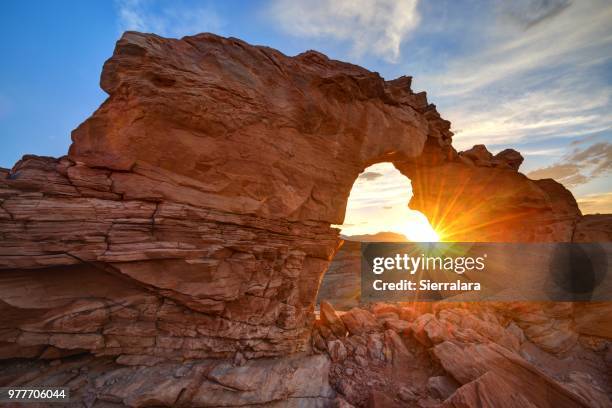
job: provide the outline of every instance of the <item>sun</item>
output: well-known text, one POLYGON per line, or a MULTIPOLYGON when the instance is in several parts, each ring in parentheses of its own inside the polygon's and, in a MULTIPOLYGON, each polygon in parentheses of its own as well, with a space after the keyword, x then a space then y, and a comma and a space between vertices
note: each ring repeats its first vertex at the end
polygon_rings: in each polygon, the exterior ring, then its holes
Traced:
POLYGON ((409 216, 398 222, 397 226, 393 227, 394 232, 402 233, 409 241, 418 242, 437 242, 442 241, 440 234, 431 226, 427 218, 422 213, 415 211, 410 211, 409 216))

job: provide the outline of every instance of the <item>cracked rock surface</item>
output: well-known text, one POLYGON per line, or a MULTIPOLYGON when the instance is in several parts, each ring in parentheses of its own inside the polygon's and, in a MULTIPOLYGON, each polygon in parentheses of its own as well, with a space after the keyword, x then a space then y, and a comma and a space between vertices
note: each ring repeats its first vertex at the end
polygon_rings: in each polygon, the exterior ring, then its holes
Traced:
MULTIPOLYGON (((376 407, 500 407, 610 407, 612 392, 610 373, 612 342, 608 339, 586 335, 576 336, 572 344, 564 350, 546 350, 529 336, 529 325, 524 332, 519 326, 520 322, 505 304, 451 302, 447 303, 373 304, 367 309, 354 308, 347 312, 336 312, 326 303, 327 315, 336 314, 341 321, 362 321, 361 326, 369 329, 355 332, 347 329, 341 336, 331 318, 318 320, 313 334, 313 350, 330 356, 331 361, 330 382, 338 393, 336 406, 376 407)), ((564 336, 550 328, 548 332, 549 337, 564 336)))

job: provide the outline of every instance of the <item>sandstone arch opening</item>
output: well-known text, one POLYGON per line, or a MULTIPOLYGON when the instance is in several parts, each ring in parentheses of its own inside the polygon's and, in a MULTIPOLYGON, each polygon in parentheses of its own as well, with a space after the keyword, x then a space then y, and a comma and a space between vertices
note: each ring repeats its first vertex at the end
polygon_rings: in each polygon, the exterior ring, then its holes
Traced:
POLYGON ((430 224, 425 215, 408 207, 408 203, 412 195, 412 188, 410 179, 402 174, 390 163, 385 162, 370 166, 363 171, 354 182, 347 204, 344 223, 336 226, 342 230, 342 235, 353 240, 377 240, 385 241, 406 240, 420 242, 440 241, 440 236, 430 224))
POLYGON ((369 241, 393 242, 398 241, 432 242, 441 240, 440 236, 431 225, 425 215, 408 207, 412 194, 411 180, 396 169, 392 163, 385 162, 369 166, 355 180, 347 202, 344 224, 334 226, 339 228, 344 241, 343 245, 335 256, 323 277, 317 301, 326 300, 337 308, 344 310, 358 305, 360 294, 360 242, 369 241))

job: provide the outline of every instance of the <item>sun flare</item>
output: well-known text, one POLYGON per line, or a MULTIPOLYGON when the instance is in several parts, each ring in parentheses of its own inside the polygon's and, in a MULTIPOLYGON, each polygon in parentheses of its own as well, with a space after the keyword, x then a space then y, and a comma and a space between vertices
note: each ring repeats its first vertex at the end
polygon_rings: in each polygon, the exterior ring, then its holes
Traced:
POLYGON ((432 227, 425 215, 408 207, 408 202, 412 194, 412 188, 410 180, 399 172, 391 163, 381 163, 368 167, 354 183, 348 200, 344 224, 336 226, 342 230, 342 234, 346 236, 365 235, 373 235, 379 233, 390 232, 403 235, 407 240, 417 242, 438 242, 444 238, 432 227))
POLYGON ((401 221, 398 226, 392 229, 392 232, 397 232, 403 234, 409 241, 420 242, 437 242, 441 241, 441 237, 430 224, 426 217, 422 213, 415 211, 411 211, 410 217, 406 220, 401 221))

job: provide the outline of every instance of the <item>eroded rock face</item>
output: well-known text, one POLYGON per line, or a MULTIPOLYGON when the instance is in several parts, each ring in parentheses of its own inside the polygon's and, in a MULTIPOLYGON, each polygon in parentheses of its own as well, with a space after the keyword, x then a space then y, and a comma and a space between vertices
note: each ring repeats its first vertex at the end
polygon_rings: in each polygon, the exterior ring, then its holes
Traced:
POLYGON ((39 386, 44 383, 50 386, 62 386, 70 388, 71 406, 90 406, 139 407, 143 406, 232 407, 260 406, 275 407, 330 407, 336 393, 328 384, 328 374, 331 360, 325 355, 295 355, 281 359, 264 359, 252 360, 238 366, 226 361, 212 360, 195 360, 185 363, 159 362, 147 356, 132 357, 117 360, 107 357, 80 356, 66 359, 58 365, 42 361, 18 362, 10 366, 0 361, 0 383, 26 387, 39 386))
POLYGON ((339 243, 337 231, 329 225, 342 222, 346 200, 354 179, 364 167, 376 161, 417 157, 430 134, 450 142, 449 122, 441 120, 424 95, 410 91, 410 77, 386 82, 378 74, 310 52, 291 58, 268 48, 206 34, 177 40, 126 32, 105 65, 100 85, 110 94, 108 100, 74 132, 69 155, 60 159, 26 156, 0 179, 0 217, 2 236, 0 244, 1 355, 34 357, 88 350, 100 355, 141 354, 180 358, 232 356, 239 351, 249 358, 298 352, 307 343, 319 281, 339 243))
POLYGON ((612 241, 612 214, 593 214, 591 215, 585 215, 579 219, 579 221, 574 232, 573 239, 576 242, 608 242, 612 241))
MULTIPOLYGON (((517 326, 523 322, 501 304, 485 303, 464 304, 453 302, 434 304, 374 304, 359 313, 371 315, 378 323, 372 331, 351 333, 346 336, 336 336, 324 322, 317 322, 314 338, 324 338, 323 342, 313 343, 314 350, 331 356, 330 382, 344 402, 359 407, 381 406, 395 408, 408 406, 431 407, 558 407, 609 407, 612 390, 606 370, 607 363, 605 351, 612 343, 602 338, 603 347, 585 347, 587 342, 573 344, 562 350, 545 350, 530 337, 528 327, 525 333, 517 326), (335 358, 339 349, 343 350, 343 359, 335 358)), ((551 316, 548 320, 548 334, 554 336, 556 320, 551 316)))
POLYGON ((338 309, 347 310, 358 305, 360 300, 361 290, 360 282, 361 270, 361 251, 360 242, 351 241, 345 240, 333 259, 323 277, 318 295, 318 300, 330 300, 338 309))
POLYGON ((285 355, 305 349, 310 335, 315 301, 321 277, 339 245, 338 231, 329 225, 342 223, 348 194, 357 175, 370 164, 388 160, 412 179, 415 195, 412 204, 453 238, 467 240, 570 240, 579 212, 570 193, 552 181, 532 181, 516 171, 521 159, 512 151, 491 157, 478 147, 478 161, 457 153, 451 145, 450 123, 442 118, 424 94, 411 91, 409 76, 386 82, 379 75, 353 65, 332 60, 314 51, 290 57, 268 48, 206 34, 176 40, 130 32, 123 35, 103 69, 101 85, 110 98, 72 134, 73 142, 68 155, 60 159, 26 156, 11 169, 0 172, 0 356, 55 358, 85 351, 101 355, 145 355, 173 359, 241 356, 245 358, 285 355), (476 218, 481 228, 472 228, 476 218))
POLYGON ((394 163, 398 169, 412 180, 413 196, 410 202, 410 207, 426 214, 432 226, 438 230, 445 241, 474 242, 571 242, 573 233, 581 213, 571 193, 560 184, 551 179, 531 180, 517 171, 522 158, 518 152, 506 150, 494 157, 484 146, 479 145, 466 152, 459 153, 459 160, 442 160, 426 150, 416 161, 394 163))

